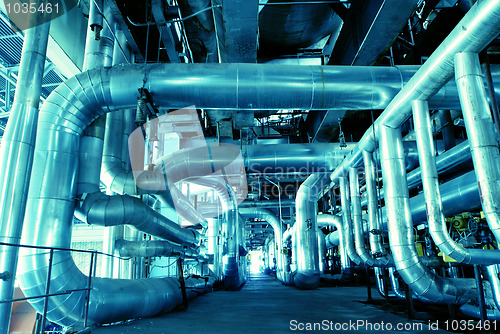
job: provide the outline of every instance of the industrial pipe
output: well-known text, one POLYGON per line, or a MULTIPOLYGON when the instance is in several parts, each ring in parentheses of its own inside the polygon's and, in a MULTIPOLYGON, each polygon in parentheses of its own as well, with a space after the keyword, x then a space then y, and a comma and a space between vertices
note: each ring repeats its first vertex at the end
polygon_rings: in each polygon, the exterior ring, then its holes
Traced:
POLYGON ((324 176, 320 174, 312 174, 302 183, 297 192, 296 197, 296 221, 294 225, 297 268, 294 277, 294 284, 300 289, 314 289, 318 287, 320 278, 319 268, 318 249, 316 230, 317 201, 316 197, 323 188, 325 180, 324 176))
POLYGON ((349 168, 350 196, 352 212, 352 219, 354 227, 355 250, 357 254, 360 258, 362 262, 370 266, 374 265, 375 261, 373 257, 367 250, 365 246, 365 242, 363 225, 362 214, 359 190, 358 169, 354 167, 349 168))
POLYGON ((427 221, 429 225, 429 231, 434 241, 443 253, 455 260, 461 262, 468 264, 493 264, 500 263, 500 251, 496 250, 470 249, 465 248, 458 244, 450 237, 443 212, 441 196, 439 186, 438 173, 436 167, 436 162, 432 131, 428 105, 426 101, 417 100, 412 103, 413 109, 413 116, 419 154, 420 164, 426 209, 427 213, 427 221))
POLYGON ((257 218, 265 221, 273 228, 274 234, 275 246, 274 246, 277 253, 275 256, 277 261, 276 260, 276 265, 277 277, 281 282, 284 279, 283 274, 283 265, 284 261, 282 235, 283 227, 278 217, 274 213, 269 210, 260 208, 241 208, 241 206, 238 210, 240 215, 246 218, 257 218))
MULTIPOLYGON (((19 244, 24 220, 28 189, 32 168, 38 112, 48 38, 50 23, 43 23, 39 22, 25 32, 24 41, 22 50, 15 96, 0 147, 0 171, 3 176, 0 180, 0 242, 19 244)), ((3 281, 0 285, 0 300, 9 300, 13 298, 18 254, 18 247, 0 246, 0 261, 4 275, 8 274, 9 279, 3 281)), ((9 327, 12 303, 1 303, 0 308, 0 333, 8 333, 9 327)), ((41 18, 45 15, 36 15, 35 19, 41 18)))
POLYGON ((483 211, 490 229, 499 243, 500 240, 500 154, 493 123, 486 96, 486 92, 482 80, 484 79, 477 53, 463 52, 455 55, 455 62, 456 80, 462 107, 462 112, 470 145, 471 153, 478 184, 483 211))
POLYGON ((431 100, 438 98, 440 89, 449 85, 448 81, 453 77, 453 68, 455 54, 462 52, 480 52, 494 39, 498 36, 500 27, 500 3, 496 0, 485 0, 476 2, 448 36, 385 108, 384 112, 377 118, 374 125, 367 130, 356 147, 338 168, 331 175, 331 180, 336 182, 346 168, 358 166, 361 161, 361 155, 363 150, 374 152, 376 139, 373 135, 378 132, 377 127, 386 126, 393 128, 399 128, 411 115, 411 107, 410 102, 414 100, 428 100, 430 109, 455 109, 453 108, 436 108, 431 100))
POLYGON ((338 243, 333 243, 328 236, 332 235, 332 233, 328 234, 326 240, 326 247, 330 248, 334 246, 339 246, 338 250, 340 257, 341 269, 344 270, 350 267, 350 262, 344 242, 343 232, 342 221, 341 217, 335 215, 323 214, 319 214, 317 217, 317 223, 318 227, 322 227, 327 226, 335 227, 338 232, 338 243))
POLYGON ((343 229, 344 243, 349 257, 355 264, 360 265, 358 264, 364 263, 357 253, 354 245, 353 232, 354 228, 352 223, 350 207, 350 202, 348 196, 348 184, 347 175, 339 178, 339 187, 341 199, 342 213, 343 225, 343 229))
POLYGON ((396 269, 403 279, 418 296, 437 303, 448 303, 463 304, 477 297, 473 287, 476 282, 465 279, 451 279, 438 276, 432 273, 420 260, 414 245, 413 223, 411 217, 409 197, 407 188, 405 167, 401 133, 400 129, 394 129, 384 126, 379 128, 380 148, 382 167, 383 180, 385 187, 385 201, 387 209, 387 221, 390 245, 396 269))

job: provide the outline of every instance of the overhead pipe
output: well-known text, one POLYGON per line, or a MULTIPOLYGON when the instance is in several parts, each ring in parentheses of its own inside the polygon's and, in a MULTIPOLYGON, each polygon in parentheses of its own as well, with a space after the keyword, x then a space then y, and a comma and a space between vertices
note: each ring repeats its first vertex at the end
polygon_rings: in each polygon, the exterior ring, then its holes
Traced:
POLYGON ((486 92, 482 81, 484 77, 479 62, 478 53, 462 52, 455 55, 455 66, 456 78, 467 134, 470 144, 471 153, 479 189, 483 211, 490 229, 499 243, 500 240, 500 153, 493 122, 486 97, 486 92))
POLYGON ((431 272, 420 260, 414 245, 415 244, 408 191, 406 181, 406 176, 401 133, 400 129, 394 129, 384 126, 379 128, 380 148, 383 180, 385 187, 385 201, 387 209, 387 221, 390 245, 396 270, 413 291, 419 296, 437 303, 446 303, 463 304, 478 298, 474 289, 475 280, 461 279, 451 279, 438 276, 431 272))
POLYGON ((344 232, 342 224, 342 218, 338 216, 334 215, 326 214, 319 214, 317 217, 317 223, 318 227, 324 227, 326 226, 335 227, 338 232, 338 243, 334 243, 328 238, 332 233, 329 234, 326 239, 326 247, 330 248, 334 246, 338 246, 338 250, 340 257, 341 269, 344 270, 350 267, 350 263, 346 248, 344 242, 343 232, 344 232))
POLYGON ((417 100, 412 103, 414 124, 419 154, 420 164, 422 179, 429 231, 434 241, 441 251, 458 262, 469 264, 493 264, 500 263, 500 251, 496 250, 470 249, 464 248, 453 240, 449 234, 445 219, 443 212, 441 196, 439 188, 439 183, 431 125, 428 105, 426 101, 417 100))
MULTIPOLYGON (((31 174, 34 150, 38 112, 45 61, 50 22, 35 25, 25 31, 14 100, 0 147, 0 171, 3 176, 0 180, 0 242, 16 244, 20 242, 26 205, 29 182, 31 174)), ((18 247, 0 246, 0 262, 2 266, 0 271, 7 279, 0 284, 0 300, 9 300, 13 298, 18 254, 18 247)), ((1 303, 0 308, 0 333, 8 333, 12 303, 1 303)), ((35 17, 42 18, 43 14, 35 17)))
POLYGON ((354 229, 351 217, 350 202, 348 196, 348 185, 347 174, 339 178, 339 187, 341 199, 342 213, 343 225, 343 229, 344 243, 349 257, 354 263, 358 265, 364 263, 357 253, 354 245, 353 232, 354 229))
POLYGON ((385 108, 384 112, 378 117, 373 126, 375 130, 371 127, 366 131, 356 147, 344 161, 331 175, 332 181, 337 181, 346 168, 358 166, 361 161, 361 155, 363 150, 374 152, 376 140, 375 134, 380 126, 387 126, 391 128, 399 128, 411 115, 411 107, 410 102, 414 100, 428 100, 430 109, 456 109, 454 108, 436 108, 432 100, 437 98, 440 93, 436 93, 443 87, 449 86, 449 80, 453 77, 454 69, 454 55, 461 52, 480 52, 494 39, 498 36, 500 25, 500 3, 496 0, 485 0, 476 2, 447 37, 413 76, 385 108))
POLYGON ((276 255, 276 267, 277 277, 280 281, 284 280, 283 274, 284 266, 283 243, 282 239, 283 227, 278 217, 274 213, 269 210, 261 208, 241 208, 241 206, 238 210, 240 215, 246 218, 256 218, 261 219, 265 221, 273 228, 274 234, 275 245, 276 255))
POLYGON ((320 193, 324 186, 325 178, 322 174, 311 174, 300 186, 296 195, 296 221, 294 225, 296 247, 296 271, 294 277, 294 284, 300 289, 314 289, 318 287, 320 279, 318 252, 318 247, 316 231, 317 200, 316 196, 320 193))

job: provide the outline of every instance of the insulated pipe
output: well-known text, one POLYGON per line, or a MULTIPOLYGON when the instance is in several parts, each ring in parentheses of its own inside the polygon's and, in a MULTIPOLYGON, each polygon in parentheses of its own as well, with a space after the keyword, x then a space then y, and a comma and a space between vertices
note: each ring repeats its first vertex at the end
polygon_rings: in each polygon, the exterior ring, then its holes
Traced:
POLYGON ((374 265, 375 261, 372 256, 367 250, 365 246, 365 242, 363 226, 361 205, 360 200, 359 188, 358 171, 357 167, 351 167, 349 170, 349 175, 352 215, 352 220, 354 225, 354 229, 355 249, 357 254, 364 263, 370 266, 374 265))
POLYGON ((497 241, 500 243, 500 154, 493 123, 489 109, 484 86, 482 82, 483 77, 477 53, 463 52, 455 56, 456 81, 462 106, 462 112, 464 119, 472 157, 480 194, 483 211, 489 226, 497 241))
POLYGON ((488 279, 490 283, 494 301, 497 309, 500 310, 500 269, 499 265, 491 265, 486 267, 487 275, 488 279))
POLYGON ((326 253, 326 248, 325 235, 321 229, 321 228, 317 227, 317 239, 318 247, 319 269, 320 275, 323 274, 326 266, 326 261, 325 257, 326 253))
POLYGON ((247 145, 243 146, 242 153, 244 159, 244 163, 248 173, 267 174, 292 175, 296 174, 305 176, 315 173, 324 173, 332 171, 344 158, 347 153, 356 145, 352 143, 347 143, 348 147, 341 147, 339 143, 307 143, 303 144, 286 144, 258 145, 247 145))
POLYGON ((319 266, 317 237, 316 233, 317 195, 323 188, 322 182, 324 181, 323 175, 317 174, 312 174, 302 183, 297 192, 296 197, 296 222, 294 226, 296 249, 297 268, 294 276, 294 284, 300 289, 314 289, 318 287, 320 279, 319 266))
POLYGON ((276 253, 277 264, 277 277, 281 282, 284 279, 283 274, 283 265, 284 261, 283 256, 283 249, 282 232, 283 228, 281 223, 278 217, 274 213, 269 210, 260 208, 241 208, 241 206, 238 210, 240 215, 246 218, 256 218, 261 219, 267 222, 272 227, 274 232, 275 247, 277 254, 276 253))
POLYGON ((428 105, 426 101, 417 100, 412 103, 413 111, 413 117, 419 155, 422 179, 429 231, 434 241, 443 253, 450 257, 458 262, 469 264, 493 264, 500 263, 500 251, 496 250, 470 249, 465 248, 458 244, 450 237, 443 212, 436 162, 432 131, 428 105))
POLYGON ((406 178, 401 132, 399 128, 395 129, 383 126, 379 128, 380 147, 383 179, 385 187, 385 201, 387 209, 387 221, 390 245, 396 269, 403 279, 418 296, 437 303, 448 303, 463 304, 477 298, 474 288, 474 280, 444 278, 434 274, 420 261, 414 245, 414 236, 406 178))
POLYGON ((386 252, 382 245, 382 238, 381 233, 376 232, 382 230, 379 218, 379 214, 377 196, 376 173, 373 155, 371 152, 363 151, 364 171, 366 183, 366 189, 368 205, 368 209, 369 239, 371 252, 378 262, 379 261, 384 264, 388 264, 389 260, 385 258, 386 252))
MULTIPOLYGON (((193 183, 211 188, 219 197, 222 208, 227 235, 227 246, 226 253, 222 256, 223 264, 223 275, 224 289, 229 290, 236 290, 240 288, 243 283, 242 274, 239 268, 239 264, 238 260, 239 256, 238 233, 238 213, 237 204, 234 192, 231 186, 215 178, 202 177, 200 178, 187 179, 188 182, 193 183)), ((189 170, 189 162, 187 168, 189 170)))
MULTIPOLYGON (((393 128, 399 128, 411 115, 411 107, 410 102, 414 100, 428 100, 430 109, 454 109, 452 108, 435 108, 433 100, 437 98, 436 92, 444 86, 453 76, 453 67, 455 54, 462 52, 480 52, 494 39, 498 36, 500 25, 500 2, 496 0, 485 0, 476 2, 448 36, 393 99, 377 119, 374 125, 375 129, 384 125, 393 128)), ((331 175, 332 181, 336 181, 347 167, 355 167, 360 163, 362 150, 375 151, 374 129, 370 127, 365 133, 356 147, 344 161, 331 175)))
POLYGON ((116 241, 116 249, 119 253, 121 257, 149 257, 172 256, 177 256, 181 255, 186 258, 193 258, 204 257, 200 255, 198 250, 194 250, 191 248, 183 247, 166 241, 160 240, 129 241, 121 239, 121 240, 116 241))
POLYGON ((346 248, 344 244, 343 230, 342 225, 342 221, 340 217, 335 215, 323 214, 319 214, 317 217, 317 223, 318 227, 330 226, 336 228, 338 232, 339 237, 338 238, 338 243, 334 244, 333 245, 328 236, 332 235, 332 233, 329 234, 326 239, 326 247, 330 248, 334 246, 338 246, 339 247, 340 261, 342 270, 350 267, 349 259, 346 248))
POLYGON ((187 229, 170 220, 151 208, 138 198, 125 195, 119 195, 109 196, 99 192, 88 194, 85 200, 75 213, 79 219, 91 225, 105 226, 130 225, 143 232, 177 243, 192 246, 198 246, 200 241, 200 234, 196 231, 187 229))
POLYGON ((343 225, 343 229, 344 243, 349 257, 354 263, 358 265, 363 262, 357 253, 354 245, 353 234, 353 230, 354 230, 351 218, 350 205, 348 197, 348 180, 346 180, 347 176, 339 178, 339 187, 341 198, 342 213, 343 225))
MULTIPOLYGON (((50 23, 46 22, 26 30, 23 45, 14 100, 0 147, 0 171, 2 176, 0 180, 0 242, 18 244, 20 242, 32 165, 41 88, 43 76, 50 23)), ((8 246, 0 246, 0 262, 2 266, 0 270, 7 278, 0 285, 0 300, 9 300, 13 298, 18 254, 19 248, 8 246)), ((0 333, 8 333, 9 327, 12 303, 1 303, 0 308, 0 333)), ((44 15, 36 15, 38 19, 44 15)))

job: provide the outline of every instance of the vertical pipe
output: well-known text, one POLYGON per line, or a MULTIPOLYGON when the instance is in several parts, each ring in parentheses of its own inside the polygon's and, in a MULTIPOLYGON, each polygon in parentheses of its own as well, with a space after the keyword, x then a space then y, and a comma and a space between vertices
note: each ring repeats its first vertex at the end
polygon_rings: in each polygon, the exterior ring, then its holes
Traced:
POLYGON ((486 308, 484 292, 481 274, 480 266, 478 265, 474 265, 474 271, 476 283, 478 298, 478 305, 480 313, 480 318, 483 324, 484 324, 487 319, 486 308))
MULTIPOLYGON (((16 90, 13 104, 0 149, 0 211, 0 242, 19 244, 21 236, 24 218, 34 150, 38 112, 50 23, 45 23, 26 30, 24 40, 16 90)), ((0 262, 2 266, 0 272, 9 273, 10 279, 0 282, 0 300, 9 300, 13 297, 18 255, 18 247, 0 246, 0 262)), ((2 303, 0 307, 0 333, 7 333, 9 328, 12 303, 2 303)))
POLYGON ((475 298, 476 296, 468 280, 443 278, 432 273, 420 260, 415 248, 413 227, 406 176, 402 136, 399 128, 395 129, 384 126, 380 126, 379 130, 381 161, 384 186, 385 190, 385 200, 387 211, 387 224, 389 232, 389 240, 396 269, 403 279, 418 296, 438 303, 463 303, 475 298))
POLYGON ((487 101, 483 80, 483 75, 480 67, 477 53, 464 52, 455 55, 455 76, 468 138, 470 144, 471 154, 478 183, 482 208, 489 226, 497 241, 500 243, 500 155, 492 120, 487 101))
MULTIPOLYGON (((368 207, 367 205, 368 215, 369 231, 380 231, 381 229, 379 218, 379 214, 377 197, 376 174, 373 152, 363 151, 363 158, 365 170, 366 188, 368 207)), ((382 236, 378 233, 370 233, 369 237, 371 250, 374 257, 381 257, 386 255, 385 249, 382 246, 382 236)))
POLYGON ((357 254, 354 246, 353 233, 353 229, 351 217, 350 206, 348 198, 348 193, 346 176, 341 176, 339 179, 339 183, 341 199, 342 213, 344 233, 343 232, 344 240, 344 244, 347 250, 349 257, 354 263, 358 265, 362 263, 362 259, 357 254))
POLYGON ((363 262, 370 266, 374 264, 374 260, 372 256, 367 251, 365 247, 365 241, 363 228, 362 213, 359 190, 359 176, 357 167, 350 167, 349 172, 350 192, 351 196, 352 218, 354 226, 354 232, 355 246, 356 252, 363 262))
POLYGON ((443 111, 439 111, 444 114, 443 115, 442 119, 445 123, 445 125, 441 130, 443 138, 445 151, 449 150, 450 149, 456 145, 456 143, 454 131, 454 125, 451 118, 451 114, 450 110, 441 110, 443 111))

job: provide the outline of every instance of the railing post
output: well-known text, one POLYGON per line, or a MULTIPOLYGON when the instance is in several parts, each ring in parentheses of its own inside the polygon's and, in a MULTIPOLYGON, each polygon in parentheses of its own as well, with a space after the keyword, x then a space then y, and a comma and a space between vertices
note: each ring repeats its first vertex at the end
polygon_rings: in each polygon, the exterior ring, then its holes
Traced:
POLYGON ((97 255, 96 252, 92 252, 91 255, 90 267, 89 271, 87 291, 87 296, 84 313, 85 314, 84 321, 84 327, 87 327, 88 316, 88 312, 90 299, 91 287, 92 277, 94 269, 94 257, 97 255))
POLYGON ((40 333, 43 334, 46 322, 47 311, 49 298, 50 290, 51 275, 52 269, 53 259, 54 249, 50 249, 49 261, 47 277, 46 288, 45 292, 44 305, 42 319, 41 324, 40 333))

